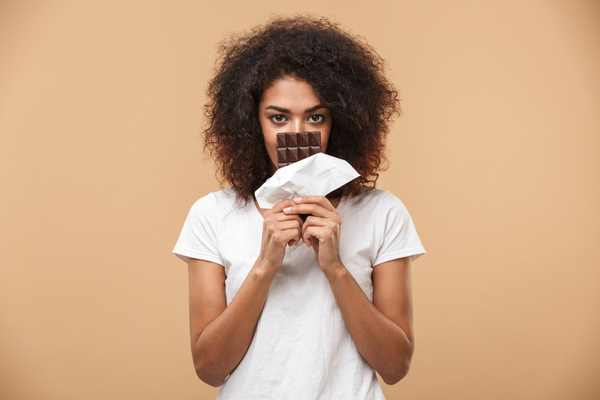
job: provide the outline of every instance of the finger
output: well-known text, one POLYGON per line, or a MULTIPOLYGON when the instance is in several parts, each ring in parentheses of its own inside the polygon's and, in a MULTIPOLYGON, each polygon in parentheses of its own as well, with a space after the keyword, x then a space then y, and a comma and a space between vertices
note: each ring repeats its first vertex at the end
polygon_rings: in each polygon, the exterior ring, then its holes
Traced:
POLYGON ((308 248, 312 246, 308 244, 311 243, 311 239, 318 240, 320 243, 323 232, 322 233, 322 228, 312 226, 304 230, 303 229, 302 240, 307 244, 308 248))
POLYGON ((287 231, 282 231, 283 237, 285 240, 288 246, 292 246, 298 243, 301 239, 301 231, 299 230, 285 230, 287 231))
POLYGON ((291 220, 295 220, 299 222, 302 225, 303 221, 298 214, 294 213, 288 213, 280 212, 282 213, 272 214, 268 216, 265 216, 265 221, 270 222, 281 222, 291 220))
POLYGON ((330 216, 332 212, 335 212, 335 209, 329 210, 317 204, 312 204, 306 203, 308 204, 302 204, 296 205, 289 207, 283 208, 283 213, 288 215, 295 214, 308 214, 322 218, 326 218, 330 216))
POLYGON ((284 230, 280 230, 273 233, 270 238, 269 242, 279 245, 287 245, 291 242, 296 244, 301 238, 301 231, 297 229, 288 229, 284 230))
POLYGON ((285 208, 296 204, 293 200, 289 199, 283 199, 274 205, 269 211, 272 213, 279 213, 285 208))
POLYGON ((302 225, 299 221, 295 220, 289 220, 281 222, 271 223, 265 226, 268 237, 272 237, 278 235, 280 232, 294 230, 300 239, 302 232, 302 225))
POLYGON ((298 197, 293 200, 296 204, 317 204, 324 208, 328 210, 334 210, 335 208, 327 198, 323 196, 308 195, 306 196, 298 197))
POLYGON ((308 225, 306 226, 303 225, 301 233, 301 238, 304 243, 309 247, 311 247, 312 243, 311 242, 311 232, 308 231, 309 226, 308 225))
POLYGON ((314 229, 323 229, 327 230, 331 232, 335 232, 336 224, 327 219, 312 217, 314 216, 309 216, 302 226, 302 235, 304 235, 310 228, 311 232, 314 229))
POLYGON ((330 219, 318 218, 311 216, 310 215, 302 226, 302 232, 303 238, 307 235, 311 235, 316 237, 320 240, 322 239, 326 240, 330 237, 334 236, 339 237, 339 232, 340 226, 337 222, 330 219))
POLYGON ((302 225, 302 229, 304 230, 311 226, 320 227, 329 227, 333 229, 336 225, 336 223, 328 218, 323 218, 312 215, 309 215, 302 225))
MULTIPOLYGON (((264 223, 267 224, 289 220, 296 220, 301 226, 304 222, 301 217, 297 214, 292 213, 288 214, 282 212, 282 210, 277 211, 279 207, 275 208, 275 207, 267 211, 264 216, 264 223)), ((288 199, 287 201, 292 202, 292 201, 288 199)))
POLYGON ((300 229, 301 229, 302 225, 303 225, 304 221, 299 214, 287 214, 281 213, 276 215, 275 221, 280 222, 293 221, 297 223, 300 229))
POLYGON ((298 232, 302 232, 302 225, 299 220, 294 219, 294 220, 283 221, 276 224, 274 224, 274 230, 278 231, 297 230, 298 232))

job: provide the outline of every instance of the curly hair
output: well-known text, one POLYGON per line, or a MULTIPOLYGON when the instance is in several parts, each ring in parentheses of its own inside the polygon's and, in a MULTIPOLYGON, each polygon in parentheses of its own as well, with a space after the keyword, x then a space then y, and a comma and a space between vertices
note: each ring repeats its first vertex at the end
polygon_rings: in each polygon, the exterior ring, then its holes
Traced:
POLYGON ((399 113, 398 93, 384 74, 385 61, 365 41, 346 32, 337 24, 323 18, 302 15, 291 17, 276 17, 263 26, 259 26, 240 36, 233 36, 220 44, 215 76, 209 83, 207 92, 209 101, 205 106, 205 115, 208 121, 204 134, 205 147, 217 165, 217 171, 236 191, 240 199, 250 201, 255 190, 259 188, 271 174, 271 162, 267 153, 258 117, 258 108, 262 94, 274 81, 287 76, 306 81, 312 86, 321 102, 330 111, 332 122, 327 154, 346 160, 360 173, 360 177, 344 186, 342 193, 356 196, 365 188, 374 188, 380 171, 386 167, 385 144, 391 118, 399 113))

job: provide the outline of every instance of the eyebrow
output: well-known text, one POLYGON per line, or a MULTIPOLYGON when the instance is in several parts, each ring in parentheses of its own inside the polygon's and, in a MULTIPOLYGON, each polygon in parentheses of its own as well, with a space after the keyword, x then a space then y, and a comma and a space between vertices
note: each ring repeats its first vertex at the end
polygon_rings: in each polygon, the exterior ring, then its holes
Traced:
MULTIPOLYGON (((273 105, 270 105, 266 107, 265 106, 265 110, 269 110, 269 109, 284 113, 290 113, 290 110, 273 105)), ((322 108, 326 108, 323 104, 319 104, 315 106, 305 110, 305 113, 309 113, 317 110, 322 108)))

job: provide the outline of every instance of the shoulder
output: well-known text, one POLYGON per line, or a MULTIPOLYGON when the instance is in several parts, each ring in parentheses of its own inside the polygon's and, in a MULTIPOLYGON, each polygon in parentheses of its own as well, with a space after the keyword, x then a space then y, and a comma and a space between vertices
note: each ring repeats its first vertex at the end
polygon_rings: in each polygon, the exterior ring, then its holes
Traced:
POLYGON ((389 191, 375 188, 376 189, 366 190, 357 196, 347 199, 346 209, 344 213, 346 217, 345 221, 349 219, 355 219, 360 222, 361 226, 372 226, 376 229, 386 232, 392 229, 412 229, 413 226, 410 214, 401 200, 389 191))
POLYGON ((232 188, 227 188, 219 191, 210 193, 197 200, 192 206, 190 212, 198 213, 211 212, 215 212, 219 209, 230 209, 235 207, 237 202, 237 195, 232 188))
POLYGON ((196 201, 192 206, 189 213, 188 219, 197 220, 203 220, 215 225, 231 219, 238 222, 246 218, 252 218, 254 205, 252 201, 246 202, 240 200, 235 190, 232 187, 218 191, 210 193, 196 201))
POLYGON ((361 194, 347 199, 348 205, 349 207, 357 209, 365 209, 374 212, 379 210, 384 213, 393 209, 399 210, 402 212, 406 212, 406 208, 399 198, 390 192, 382 189, 375 188, 368 190, 364 190, 361 194))

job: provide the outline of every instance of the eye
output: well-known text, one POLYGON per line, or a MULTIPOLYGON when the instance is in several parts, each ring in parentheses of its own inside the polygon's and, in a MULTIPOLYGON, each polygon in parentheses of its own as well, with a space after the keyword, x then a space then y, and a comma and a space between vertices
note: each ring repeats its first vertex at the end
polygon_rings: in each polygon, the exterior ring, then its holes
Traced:
POLYGON ((323 122, 326 116, 319 114, 313 114, 307 119, 311 122, 316 122, 314 123, 323 122))
POLYGON ((280 123, 285 121, 286 119, 286 117, 284 115, 280 114, 275 114, 270 116, 269 115, 269 120, 270 119, 275 122, 280 123))

